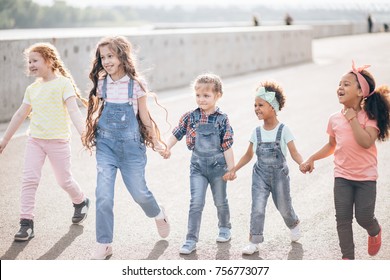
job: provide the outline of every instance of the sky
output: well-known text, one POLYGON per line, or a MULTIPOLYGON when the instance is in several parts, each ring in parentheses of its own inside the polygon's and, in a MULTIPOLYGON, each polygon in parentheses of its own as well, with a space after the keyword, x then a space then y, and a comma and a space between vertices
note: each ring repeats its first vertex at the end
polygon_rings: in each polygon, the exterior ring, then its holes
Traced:
MULTIPOLYGON (((366 10, 379 10, 385 7, 390 9, 390 0, 325 0, 271 0, 239 0, 241 1, 233 0, 137 0, 69 0, 65 0, 68 5, 82 7, 92 5, 96 6, 106 5, 110 5, 110 6, 118 4, 122 5, 145 6, 151 5, 158 6, 168 6, 181 4, 182 5, 214 5, 225 6, 234 4, 235 5, 243 5, 262 5, 285 8, 294 6, 308 8, 308 7, 319 8, 330 7, 348 9, 352 7, 355 7, 366 10)), ((33 0, 33 1, 42 5, 51 5, 55 0, 33 0)))

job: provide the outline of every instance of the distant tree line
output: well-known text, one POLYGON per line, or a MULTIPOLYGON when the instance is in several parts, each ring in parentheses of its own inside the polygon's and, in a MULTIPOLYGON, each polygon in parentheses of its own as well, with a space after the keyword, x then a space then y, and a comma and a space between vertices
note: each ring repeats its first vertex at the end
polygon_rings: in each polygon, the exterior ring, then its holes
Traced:
POLYGON ((93 26, 99 25, 109 25, 113 23, 119 24, 118 23, 130 21, 130 19, 134 19, 132 8, 128 7, 124 7, 108 9, 90 7, 84 8, 79 8, 67 5, 64 1, 55 1, 52 6, 42 6, 30 0, 0 0, 0 29, 25 28, 43 28, 93 26))
MULTIPOLYGON (((90 7, 80 8, 67 5, 65 1, 58 0, 51 6, 42 6, 30 0, 0 0, 0 29, 27 28, 48 28, 71 27, 92 27, 133 26, 147 23, 166 22, 218 22, 251 21, 254 14, 259 16, 260 24, 264 21, 279 21, 283 24, 283 19, 287 11, 274 9, 263 6, 258 6, 249 8, 236 6, 216 7, 208 7, 202 6, 197 8, 191 9, 181 6, 175 6, 168 8, 164 8, 156 6, 144 7, 125 6, 103 7, 90 7)), ((365 12, 353 10, 319 10, 298 9, 288 11, 293 16, 294 20, 337 20, 341 19, 358 20, 365 20, 365 12)))

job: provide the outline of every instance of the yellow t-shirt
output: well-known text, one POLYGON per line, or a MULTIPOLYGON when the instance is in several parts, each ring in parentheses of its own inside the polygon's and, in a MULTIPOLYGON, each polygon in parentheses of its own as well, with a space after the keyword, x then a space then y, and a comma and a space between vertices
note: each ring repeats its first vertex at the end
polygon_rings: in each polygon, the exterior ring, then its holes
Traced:
POLYGON ((75 95, 75 91, 70 79, 60 75, 59 77, 47 82, 37 81, 28 86, 26 90, 23 102, 32 106, 32 113, 29 130, 30 136, 41 139, 69 139, 71 135, 70 124, 70 118, 65 104, 65 100, 70 97, 75 95))

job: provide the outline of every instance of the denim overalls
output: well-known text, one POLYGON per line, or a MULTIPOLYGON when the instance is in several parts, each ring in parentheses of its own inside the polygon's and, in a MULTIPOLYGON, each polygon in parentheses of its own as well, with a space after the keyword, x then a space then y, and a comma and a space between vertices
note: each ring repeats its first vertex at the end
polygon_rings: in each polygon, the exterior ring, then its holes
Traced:
POLYGON ((218 227, 231 229, 230 218, 230 214, 226 189, 227 183, 221 178, 227 170, 225 158, 221 148, 221 143, 219 129, 219 125, 223 116, 217 116, 216 123, 197 124, 195 144, 191 159, 190 172, 190 186, 191 196, 188 223, 188 232, 185 240, 198 241, 202 213, 205 203, 205 199, 208 183, 212 192, 214 203, 217 208, 218 221, 218 227))
POLYGON ((281 214, 287 227, 291 229, 295 227, 299 222, 298 218, 293 209, 290 195, 289 170, 284 156, 281 149, 280 144, 281 136, 284 125, 280 124, 275 142, 262 142, 260 126, 256 128, 257 142, 256 154, 258 159, 253 168, 252 183, 252 206, 250 226, 250 242, 257 244, 264 241, 263 233, 267 200, 271 192, 275 206, 281 214))
MULTIPOLYGON (((97 182, 96 195, 96 237, 98 243, 111 243, 113 239, 114 213, 113 215, 114 195, 114 191, 117 169, 119 168, 126 187, 136 203, 138 203, 148 217, 154 217, 159 214, 160 209, 153 195, 147 187, 145 179, 146 149, 139 130, 139 126, 131 101, 128 103, 113 103, 105 102, 103 111, 98 121, 96 137, 97 182)), ((128 86, 129 101, 133 94, 133 85, 134 81, 130 79, 128 86)), ((106 98, 107 82, 106 78, 103 83, 102 92, 102 99, 106 98)))

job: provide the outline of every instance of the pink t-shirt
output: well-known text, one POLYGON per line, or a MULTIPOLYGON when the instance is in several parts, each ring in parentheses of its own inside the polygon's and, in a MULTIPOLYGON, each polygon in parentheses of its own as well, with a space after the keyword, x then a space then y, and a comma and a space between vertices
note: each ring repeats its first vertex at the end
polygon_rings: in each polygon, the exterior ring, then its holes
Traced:
MULTIPOLYGON (((357 181, 376 181, 378 176, 377 171, 377 151, 375 142, 370 148, 366 149, 360 146, 355 140, 351 126, 344 116, 340 111, 330 116, 328 124, 327 132, 330 136, 335 137, 336 143, 334 155, 334 162, 335 166, 334 171, 334 176, 357 181)), ((379 131, 376 120, 369 120, 365 111, 361 110, 357 115, 357 119, 363 128, 368 127, 374 127, 379 131)))

